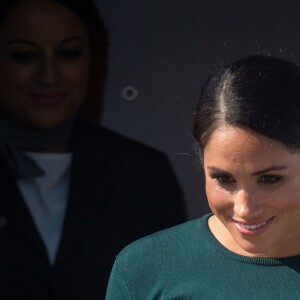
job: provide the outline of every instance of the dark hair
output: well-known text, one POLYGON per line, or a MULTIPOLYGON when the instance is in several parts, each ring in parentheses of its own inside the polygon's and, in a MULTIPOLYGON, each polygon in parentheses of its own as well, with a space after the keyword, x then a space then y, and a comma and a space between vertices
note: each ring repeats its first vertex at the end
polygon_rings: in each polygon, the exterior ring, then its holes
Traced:
MULTIPOLYGON (((102 99, 104 91, 107 67, 108 51, 108 41, 107 30, 104 24, 97 8, 93 0, 50 0, 60 4, 72 10, 83 22, 87 27, 89 34, 91 49, 91 59, 92 59, 90 75, 90 88, 86 99, 81 108, 80 113, 94 123, 98 123, 102 108, 102 99)), ((6 17, 15 6, 19 3, 27 0, 0 0, 0 26, 1 26, 6 17)))
POLYGON ((204 149, 212 133, 219 125, 226 124, 252 130, 257 133, 276 140, 292 148, 300 149, 300 68, 295 64, 280 58, 261 55, 252 55, 234 62, 222 68, 210 77, 204 86, 197 107, 196 116, 194 126, 194 135, 198 152, 202 158, 204 149))
MULTIPOLYGON (((50 0, 65 6, 71 10, 80 17, 87 27, 90 34, 91 42, 99 32, 95 31, 97 27, 96 25, 99 23, 100 19, 98 12, 93 0, 50 0)), ((16 5, 25 0, 0 0, 0 26, 5 18, 9 13, 16 5)))

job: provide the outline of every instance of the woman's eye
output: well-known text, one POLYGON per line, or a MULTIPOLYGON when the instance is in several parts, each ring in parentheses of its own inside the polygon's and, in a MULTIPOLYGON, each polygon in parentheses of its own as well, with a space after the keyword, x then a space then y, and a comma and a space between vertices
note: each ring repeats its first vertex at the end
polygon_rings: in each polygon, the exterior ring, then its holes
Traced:
POLYGON ((80 50, 61 50, 59 53, 59 57, 64 60, 74 60, 81 56, 82 55, 82 51, 80 50))
POLYGON ((264 175, 259 178, 259 182, 267 184, 274 184, 282 180, 282 176, 274 175, 264 175))
POLYGON ((213 175, 212 178, 216 181, 217 181, 218 184, 223 185, 228 185, 235 182, 234 178, 228 175, 213 175))
POLYGON ((10 55, 14 61, 25 64, 33 62, 37 57, 38 55, 36 53, 32 52, 15 52, 10 55))

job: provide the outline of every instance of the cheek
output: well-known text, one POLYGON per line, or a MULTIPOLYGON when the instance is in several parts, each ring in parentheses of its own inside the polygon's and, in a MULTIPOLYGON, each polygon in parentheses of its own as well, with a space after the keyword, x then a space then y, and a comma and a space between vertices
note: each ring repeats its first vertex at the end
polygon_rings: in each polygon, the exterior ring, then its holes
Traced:
POLYGON ((214 213, 217 214, 222 211, 228 209, 233 206, 232 205, 232 198, 229 192, 221 188, 214 182, 210 180, 209 179, 206 183, 206 193, 209 206, 214 213))
POLYGON ((8 88, 14 87, 15 88, 21 87, 31 82, 33 73, 34 71, 29 67, 23 68, 25 67, 20 67, 10 64, 2 64, 2 66, 0 61, 1 68, 0 75, 0 79, 1 93, 5 93, 14 92, 14 90, 9 90, 8 88))
POLYGON ((300 180, 297 178, 300 178, 300 174, 295 174, 292 178, 288 178, 288 180, 283 183, 278 189, 271 194, 265 196, 268 200, 268 202, 269 206, 273 206, 275 209, 282 210, 288 210, 290 211, 295 210, 299 210, 300 208, 300 180))
POLYGON ((68 66, 64 69, 65 76, 79 88, 85 87, 87 84, 89 80, 89 71, 90 69, 89 56, 85 56, 80 60, 75 63, 68 66))
POLYGON ((300 195, 300 191, 298 187, 297 189, 294 190, 292 189, 288 191, 279 191, 275 194, 273 194, 273 197, 268 196, 268 202, 269 206, 279 211, 290 211, 299 210, 300 208, 300 198, 295 195, 300 195))
POLYGON ((64 76, 62 80, 62 84, 70 90, 72 90, 70 94, 72 101, 69 102, 70 109, 75 111, 79 109, 79 108, 85 100, 86 96, 88 92, 89 84, 89 66, 86 62, 82 62, 82 63, 74 65, 64 69, 64 76))
POLYGON ((64 71, 65 78, 71 83, 73 83, 75 88, 81 88, 88 83, 89 75, 88 68, 85 66, 75 66, 70 68, 69 68, 64 71))
POLYGON ((2 66, 0 61, 1 68, 0 71, 0 104, 2 108, 8 111, 12 112, 19 111, 20 107, 23 102, 22 93, 30 87, 32 83, 32 68, 20 68, 10 64, 4 63, 2 66))

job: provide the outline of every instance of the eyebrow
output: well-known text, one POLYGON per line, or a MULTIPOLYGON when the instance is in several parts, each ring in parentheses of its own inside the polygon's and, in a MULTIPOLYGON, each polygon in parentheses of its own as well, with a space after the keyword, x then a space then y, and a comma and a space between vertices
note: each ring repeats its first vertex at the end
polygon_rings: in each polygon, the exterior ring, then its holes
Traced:
MULTIPOLYGON (((252 173, 251 172, 251 176, 256 176, 273 171, 276 171, 285 170, 289 168, 286 166, 272 166, 252 173)), ((226 174, 230 174, 229 172, 222 170, 218 168, 211 166, 209 166, 206 168, 214 172, 220 172, 226 174)))
POLYGON ((253 176, 261 175, 261 174, 273 171, 276 171, 285 170, 289 168, 286 166, 271 166, 271 167, 257 171, 251 174, 253 176))
POLYGON ((17 44, 26 44, 31 46, 35 46, 35 43, 31 41, 27 40, 19 39, 18 39, 11 41, 6 43, 6 44, 4 45, 9 46, 17 44))
MULTIPOLYGON (((10 41, 5 44, 7 46, 9 46, 17 44, 25 44, 31 46, 37 46, 35 42, 29 40, 23 39, 17 39, 10 41)), ((76 40, 74 41, 78 40, 84 42, 85 40, 84 38, 76 36, 74 36, 67 38, 60 42, 60 45, 70 42, 76 40)))

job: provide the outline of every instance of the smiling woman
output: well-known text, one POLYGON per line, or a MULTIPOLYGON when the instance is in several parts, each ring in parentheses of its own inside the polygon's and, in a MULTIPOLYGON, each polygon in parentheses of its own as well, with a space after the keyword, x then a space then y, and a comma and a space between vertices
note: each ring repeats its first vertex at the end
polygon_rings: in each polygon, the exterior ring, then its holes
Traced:
POLYGON ((198 103, 194 128, 196 145, 205 175, 207 197, 212 213, 201 218, 149 236, 130 245, 123 250, 116 259, 111 275, 106 300, 129 299, 256 299, 300 299, 300 101, 300 68, 294 64, 284 60, 267 56, 256 55, 244 58, 222 68, 210 77, 204 87, 198 103))
POLYGON ((285 257, 299 254, 300 244, 300 231, 299 227, 300 213, 300 203, 299 199, 300 191, 299 181, 300 177, 300 156, 299 152, 292 151, 286 146, 281 143, 255 133, 255 132, 228 125, 217 127, 212 134, 204 150, 204 167, 206 182, 206 192, 210 207, 215 216, 209 218, 209 225, 213 234, 222 244, 233 252, 248 256, 265 257, 285 257))
POLYGON ((76 113, 84 99, 87 92, 90 53, 89 46, 89 34, 86 26, 80 18, 67 8, 53 1, 46 1, 29 0, 23 1, 14 9, 14 13, 10 14, 6 17, 0 30, 0 66, 0 102, 5 111, 14 118, 25 123, 25 125, 35 127, 52 128, 59 125, 76 113))
POLYGON ((185 212, 180 189, 166 156, 158 151, 98 126, 101 95, 107 55, 106 32, 92 0, 0 0, 0 219, 0 299, 78 299, 91 300, 104 298, 109 275, 116 254, 127 244, 138 238, 160 229, 175 225, 185 220, 185 212))

